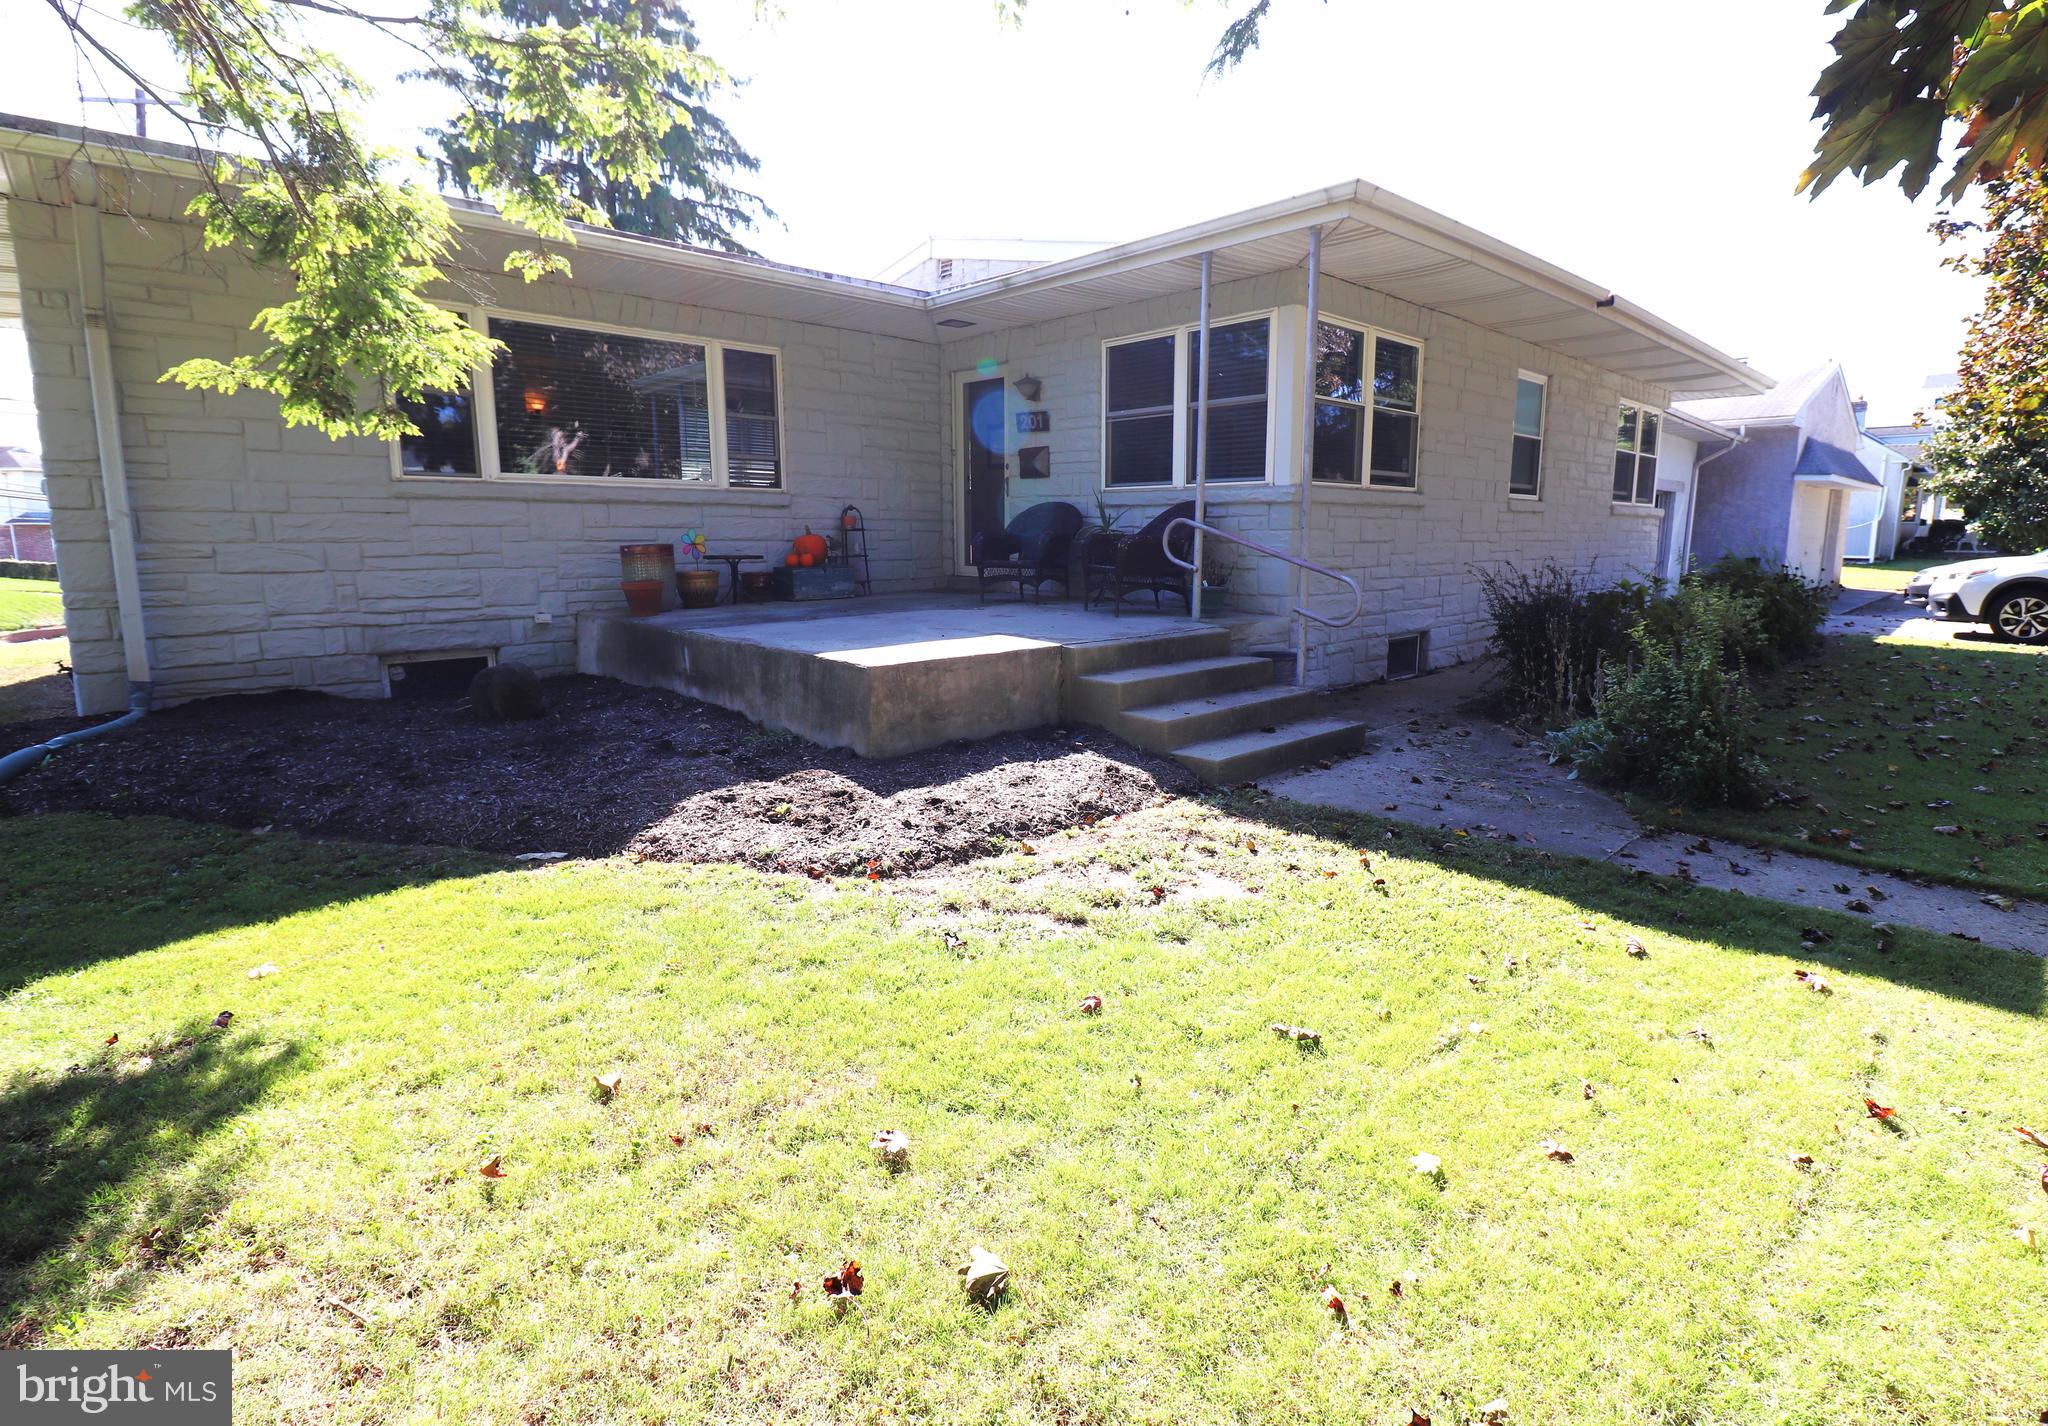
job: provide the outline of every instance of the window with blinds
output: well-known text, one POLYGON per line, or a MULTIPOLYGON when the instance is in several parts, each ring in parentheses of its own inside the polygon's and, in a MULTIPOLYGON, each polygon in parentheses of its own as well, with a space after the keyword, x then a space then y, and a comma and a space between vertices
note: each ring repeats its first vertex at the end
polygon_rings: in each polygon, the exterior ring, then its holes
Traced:
POLYGON ((1105 349, 1105 483, 1113 487, 1173 484, 1173 455, 1175 444, 1175 336, 1170 334, 1107 345, 1105 349))
POLYGON ((708 482, 713 478, 706 347, 700 344, 677 342, 492 317, 489 332, 506 347, 491 369, 500 466, 509 473, 587 478, 629 478, 708 482))
POLYGON ((1517 378, 1510 467, 1509 494, 1518 497, 1535 498, 1539 495, 1547 381, 1542 377, 1520 372, 1517 378))
MULTIPOLYGON (((1208 424, 1210 450, 1206 481, 1264 481, 1267 465, 1268 379, 1271 328, 1268 318, 1211 326, 1210 393, 1208 424)), ((1198 328, 1190 334, 1188 369, 1188 426, 1186 481, 1195 481, 1199 451, 1200 335, 1198 328)))

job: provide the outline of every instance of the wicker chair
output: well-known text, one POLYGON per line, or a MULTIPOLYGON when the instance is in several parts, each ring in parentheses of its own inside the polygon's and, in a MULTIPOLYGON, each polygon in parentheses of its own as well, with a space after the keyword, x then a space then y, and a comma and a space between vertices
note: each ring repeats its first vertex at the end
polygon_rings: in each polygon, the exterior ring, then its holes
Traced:
POLYGON ((1003 531, 977 532, 972 543, 973 562, 977 571, 978 597, 985 601, 989 584, 1015 581, 1020 600, 1027 584, 1040 599, 1045 582, 1059 582, 1065 589, 1072 543, 1085 521, 1079 508, 1063 502, 1045 502, 1032 506, 1015 517, 1003 531))
MULTIPOLYGON (((1113 530, 1098 530, 1085 542, 1083 559, 1084 601, 1091 606, 1100 596, 1108 595, 1114 612, 1120 614, 1123 600, 1127 594, 1152 592, 1155 608, 1162 607, 1162 594, 1175 593, 1191 612, 1193 574, 1168 561, 1161 540, 1167 525, 1175 519, 1193 519, 1194 503, 1182 501, 1160 512, 1135 533, 1123 534, 1113 530)), ((1174 553, 1184 559, 1192 559, 1193 531, 1184 527, 1173 534, 1174 553)))

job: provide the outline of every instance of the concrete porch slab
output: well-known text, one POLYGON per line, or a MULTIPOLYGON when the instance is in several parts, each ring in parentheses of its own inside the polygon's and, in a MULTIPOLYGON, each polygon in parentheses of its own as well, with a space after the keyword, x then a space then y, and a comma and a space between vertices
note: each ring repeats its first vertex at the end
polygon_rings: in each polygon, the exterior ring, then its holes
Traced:
POLYGON ((610 611, 582 615, 577 630, 578 670, 642 686, 662 687, 739 712, 767 726, 871 757, 896 756, 960 739, 992 736, 1061 720, 1067 680, 1079 674, 1178 657, 1227 652, 1228 629, 1169 615, 1126 613, 1122 617, 1064 602, 978 604, 972 595, 940 594, 882 596, 828 604, 788 602, 673 611, 641 620, 610 611))

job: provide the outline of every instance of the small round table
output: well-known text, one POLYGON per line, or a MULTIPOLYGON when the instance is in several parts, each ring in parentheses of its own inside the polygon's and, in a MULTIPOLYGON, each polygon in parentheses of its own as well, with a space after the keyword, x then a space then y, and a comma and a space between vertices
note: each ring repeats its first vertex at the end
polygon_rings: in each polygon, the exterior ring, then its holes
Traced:
POLYGON ((724 563, 728 569, 728 578, 731 591, 729 602, 735 604, 740 602, 739 567, 743 562, 760 562, 764 557, 757 553, 732 554, 706 553, 703 558, 724 563))

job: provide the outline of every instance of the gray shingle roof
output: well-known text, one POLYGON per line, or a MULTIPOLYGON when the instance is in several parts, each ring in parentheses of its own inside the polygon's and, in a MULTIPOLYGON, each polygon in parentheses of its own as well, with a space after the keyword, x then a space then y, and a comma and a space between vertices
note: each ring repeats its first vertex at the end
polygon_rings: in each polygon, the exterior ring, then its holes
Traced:
POLYGON ((1840 369, 1839 363, 1829 362, 1779 384, 1768 391, 1754 395, 1675 402, 1674 410, 1725 426, 1791 422, 1840 369))
POLYGON ((1855 454, 1839 446, 1817 439, 1808 439, 1793 470, 1794 476, 1830 476, 1846 478, 1880 488, 1883 482, 1874 476, 1855 454))

